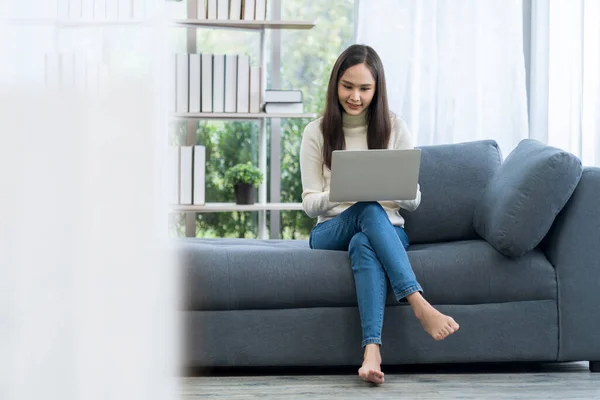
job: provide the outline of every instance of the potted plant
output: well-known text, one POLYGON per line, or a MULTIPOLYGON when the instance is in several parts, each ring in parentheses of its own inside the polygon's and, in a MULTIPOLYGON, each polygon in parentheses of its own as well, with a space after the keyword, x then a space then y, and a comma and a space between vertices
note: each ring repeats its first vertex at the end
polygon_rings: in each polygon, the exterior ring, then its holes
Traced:
POLYGON ((225 173, 225 182, 228 187, 233 187, 235 194, 236 204, 254 204, 256 200, 256 194, 255 189, 263 180, 263 173, 249 162, 246 163, 241 163, 234 166, 225 173))

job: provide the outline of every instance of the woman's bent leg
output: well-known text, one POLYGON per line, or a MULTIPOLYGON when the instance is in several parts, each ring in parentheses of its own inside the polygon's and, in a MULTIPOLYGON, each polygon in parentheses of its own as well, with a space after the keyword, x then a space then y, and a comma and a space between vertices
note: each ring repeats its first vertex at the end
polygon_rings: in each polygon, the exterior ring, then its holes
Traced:
POLYGON ((386 213, 380 205, 376 202, 367 202, 365 203, 357 203, 354 207, 360 205, 355 213, 356 217, 356 222, 361 232, 365 234, 369 239, 371 245, 382 264, 389 279, 396 298, 398 301, 415 292, 422 292, 422 288, 417 281, 409 261, 404 244, 398 235, 395 228, 391 223, 386 213))
POLYGON ((406 298, 423 327, 434 339, 441 340, 458 330, 459 326, 452 318, 441 313, 427 302, 422 295, 422 289, 417 281, 409 261, 404 244, 400 238, 399 233, 396 228, 392 226, 387 215, 378 202, 360 203, 355 213, 357 224, 361 232, 367 236, 373 249, 385 270, 398 301, 406 298))

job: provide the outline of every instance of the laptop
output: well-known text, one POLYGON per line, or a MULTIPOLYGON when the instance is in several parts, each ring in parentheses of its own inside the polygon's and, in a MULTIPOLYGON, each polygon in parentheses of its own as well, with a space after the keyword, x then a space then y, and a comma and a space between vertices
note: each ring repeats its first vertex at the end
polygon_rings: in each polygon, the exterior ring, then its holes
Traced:
POLYGON ((394 150, 384 149, 373 149, 371 150, 337 150, 332 152, 331 179, 329 201, 336 202, 380 201, 391 200, 412 200, 416 198, 421 156, 421 149, 394 150))

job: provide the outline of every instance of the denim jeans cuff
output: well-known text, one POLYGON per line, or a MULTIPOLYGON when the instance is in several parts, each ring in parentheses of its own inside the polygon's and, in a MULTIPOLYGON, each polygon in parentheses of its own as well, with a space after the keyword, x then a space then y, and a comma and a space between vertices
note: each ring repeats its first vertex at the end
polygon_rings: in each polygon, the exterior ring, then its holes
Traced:
POLYGON ((410 286, 407 288, 403 290, 398 293, 396 293, 396 297, 397 301, 400 301, 409 295, 416 292, 420 292, 422 293, 423 291, 420 285, 417 282, 417 284, 410 286))
POLYGON ((367 338, 362 341, 362 347, 364 347, 369 344, 377 344, 382 345, 381 338, 367 338))

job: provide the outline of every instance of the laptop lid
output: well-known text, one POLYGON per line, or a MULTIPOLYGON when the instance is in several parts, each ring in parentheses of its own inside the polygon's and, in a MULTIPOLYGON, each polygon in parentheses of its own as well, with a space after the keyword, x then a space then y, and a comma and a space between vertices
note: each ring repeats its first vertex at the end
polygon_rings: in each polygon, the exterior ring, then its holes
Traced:
POLYGON ((340 202, 399 200, 412 200, 416 197, 421 155, 421 149, 392 150, 386 149, 373 150, 337 150, 332 152, 332 161, 330 191, 329 201, 340 202))

